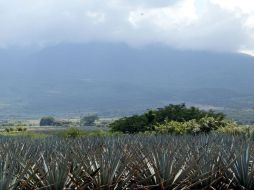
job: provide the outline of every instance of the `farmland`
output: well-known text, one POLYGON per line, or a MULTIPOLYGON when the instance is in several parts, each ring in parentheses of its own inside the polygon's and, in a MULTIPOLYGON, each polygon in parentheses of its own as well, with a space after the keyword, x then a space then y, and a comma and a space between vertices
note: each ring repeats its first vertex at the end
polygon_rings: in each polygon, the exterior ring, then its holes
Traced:
POLYGON ((21 189, 28 190, 37 189, 56 190, 61 189, 106 190, 117 189, 136 190, 207 189, 254 189, 254 167, 253 163, 254 155, 254 127, 250 125, 240 125, 233 121, 227 119, 223 113, 202 110, 194 107, 188 107, 184 104, 178 105, 169 105, 163 108, 152 109, 142 114, 119 118, 101 118, 96 115, 88 115, 78 118, 57 118, 50 116, 45 116, 40 119, 17 121, 10 121, 1 123, 0 140, 0 189, 21 189))
POLYGON ((124 135, 109 137, 61 138, 55 137, 51 137, 40 139, 35 139, 19 137, 0 137, 0 189, 102 189, 164 189, 254 189, 254 176, 253 155, 254 142, 241 135, 237 136, 227 135, 209 134, 211 135, 184 135, 180 136, 174 135, 124 135))

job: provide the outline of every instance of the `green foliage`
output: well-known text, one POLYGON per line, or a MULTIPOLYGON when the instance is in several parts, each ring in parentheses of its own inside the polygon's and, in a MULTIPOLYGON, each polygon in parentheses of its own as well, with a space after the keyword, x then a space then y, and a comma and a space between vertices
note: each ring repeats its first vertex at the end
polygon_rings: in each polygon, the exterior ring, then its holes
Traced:
POLYGON ((58 133, 58 136, 63 137, 68 137, 66 138, 70 137, 74 138, 79 137, 84 133, 82 130, 76 127, 71 127, 69 128, 64 130, 60 130, 62 131, 58 133))
POLYGON ((42 118, 41 118, 40 122, 40 126, 54 126, 55 124, 55 118, 51 116, 46 116, 42 118))
POLYGON ((149 124, 148 119, 145 115, 137 116, 139 115, 135 115, 130 117, 125 117, 113 122, 109 126, 113 132, 118 131, 125 133, 135 133, 149 131, 153 128, 152 123, 150 123, 149 124))
POLYGON ((228 121, 217 121, 215 118, 211 117, 205 117, 198 120, 194 119, 187 121, 183 122, 175 121, 166 121, 165 123, 161 124, 156 124, 155 127, 155 131, 158 133, 166 133, 183 134, 187 133, 194 134, 202 133, 206 133, 232 125, 232 123, 228 121))
POLYGON ((99 118, 96 114, 92 114, 92 115, 83 116, 80 120, 80 125, 83 126, 90 126, 95 125, 95 121, 99 119, 99 118))
POLYGON ((51 135, 41 133, 23 130, 24 131, 17 131, 7 132, 7 131, 6 129, 4 133, 1 133, 2 136, 9 137, 27 137, 33 139, 38 139, 45 138, 51 135))
POLYGON ((104 128, 108 127, 108 126, 110 123, 110 121, 104 121, 106 120, 102 121, 96 123, 96 127, 100 128, 104 128))
POLYGON ((67 127, 75 127, 79 126, 79 123, 77 122, 71 121, 61 120, 57 120, 54 122, 54 126, 67 127))
POLYGON ((20 132, 25 131, 27 131, 27 128, 22 126, 18 126, 20 127, 16 127, 16 131, 20 132))
POLYGON ((116 136, 120 134, 118 133, 109 133, 108 131, 102 130, 84 130, 77 127, 72 127, 62 130, 55 134, 59 137, 63 137, 66 138, 70 137, 74 138, 79 137, 87 137, 92 136, 96 137, 111 136, 116 136))
POLYGON ((200 120, 201 118, 208 117, 212 117, 216 119, 217 120, 223 120, 225 116, 224 115, 223 113, 216 113, 212 110, 206 111, 198 109, 200 108, 192 107, 188 108, 185 104, 180 104, 178 105, 170 105, 163 108, 159 108, 156 112, 155 110, 156 117, 155 121, 159 123, 160 123, 166 120, 181 121, 179 122, 188 121, 193 119, 200 120))
POLYGON ((126 133, 135 133, 149 131, 154 131, 154 125, 159 126, 165 122, 172 121, 171 125, 179 125, 174 128, 178 128, 179 133, 181 133, 182 129, 187 127, 181 126, 185 121, 189 125, 188 121, 195 120, 199 121, 201 129, 199 130, 209 132, 211 128, 213 131, 217 126, 225 117, 223 113, 216 113, 212 110, 206 111, 193 107, 188 108, 184 103, 179 105, 170 105, 163 108, 160 108, 156 110, 151 110, 141 115, 136 115, 128 117, 125 117, 115 121, 109 125, 112 131, 120 131, 126 133), (203 118, 210 118, 204 120, 203 118))
POLYGON ((169 133, 180 134, 184 134, 188 132, 193 128, 198 130, 199 128, 199 126, 195 120, 191 120, 187 122, 172 121, 168 121, 162 124, 156 124, 155 127, 155 131, 156 133, 165 134, 169 133))
POLYGON ((13 127, 20 127, 20 126, 24 127, 28 127, 29 125, 30 124, 24 121, 18 121, 12 120, 14 121, 6 121, 0 122, 0 128, 13 127))
POLYGON ((69 127, 74 127, 78 126, 78 123, 76 122, 64 120, 56 120, 54 117, 50 116, 46 116, 42 118, 41 118, 40 122, 40 126, 54 126, 69 127))
POLYGON ((250 152, 250 145, 248 144, 246 144, 244 148, 243 146, 243 151, 242 153, 233 164, 231 167, 232 170, 235 175, 235 177, 239 184, 247 189, 254 189, 254 165, 252 156, 250 152))
POLYGON ((243 135, 247 137, 251 137, 254 141, 254 126, 248 125, 237 125, 236 123, 230 122, 232 123, 227 123, 227 125, 226 126, 222 128, 218 128, 216 131, 216 132, 221 133, 233 135, 243 135))
POLYGON ((5 132, 10 132, 10 128, 5 128, 5 132))
POLYGON ((219 128, 222 128, 226 126, 228 124, 224 121, 218 120, 216 118, 212 117, 204 117, 206 118, 201 118, 198 122, 200 126, 200 131, 203 132, 208 132, 216 130, 219 128))
POLYGON ((18 126, 20 127, 12 128, 14 127, 6 128, 5 127, 5 132, 9 132, 7 133, 12 132, 22 132, 27 131, 27 128, 23 126, 18 126))

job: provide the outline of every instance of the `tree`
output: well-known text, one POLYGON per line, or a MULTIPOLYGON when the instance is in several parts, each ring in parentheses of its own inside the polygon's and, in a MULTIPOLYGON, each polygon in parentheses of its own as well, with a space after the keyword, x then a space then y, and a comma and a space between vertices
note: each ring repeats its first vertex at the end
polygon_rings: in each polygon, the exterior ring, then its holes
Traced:
MULTIPOLYGON (((223 113, 217 113, 211 110, 207 111, 201 110, 199 108, 193 107, 188 107, 187 108, 185 104, 173 105, 172 104, 162 108, 160 108, 156 110, 150 110, 147 112, 141 115, 136 115, 129 117, 125 117, 115 121, 109 125, 112 131, 118 131, 126 133, 135 133, 147 131, 152 131, 155 129, 155 125, 158 124, 163 124, 168 121, 185 122, 192 120, 196 120, 198 121, 202 119, 203 118, 205 118, 209 117, 214 118, 215 121, 222 121, 225 117, 223 113)), ((209 129, 214 127, 209 123, 203 125, 204 131, 207 126, 209 129)))
POLYGON ((89 126, 94 125, 96 120, 98 120, 99 117, 95 114, 91 115, 83 116, 80 120, 80 125, 83 126, 89 126))
POLYGON ((142 115, 143 116, 135 115, 134 116, 122 118, 118 120, 115 121, 109 125, 112 131, 119 131, 125 133, 132 133, 130 134, 141 132, 149 131, 151 130, 151 126, 148 121, 149 120, 146 116, 142 115))
POLYGON ((46 117, 42 117, 40 121, 40 126, 54 126, 56 121, 55 122, 55 118, 51 116, 44 116, 46 117))

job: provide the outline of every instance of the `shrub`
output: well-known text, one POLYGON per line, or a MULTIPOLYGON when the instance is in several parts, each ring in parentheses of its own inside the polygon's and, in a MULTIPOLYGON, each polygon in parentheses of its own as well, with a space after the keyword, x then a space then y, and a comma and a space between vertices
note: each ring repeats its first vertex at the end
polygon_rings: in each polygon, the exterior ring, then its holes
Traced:
POLYGON ((21 131, 26 131, 28 129, 25 127, 18 127, 17 126, 16 131, 23 132, 21 131))
POLYGON ((163 124, 159 124, 155 125, 155 131, 156 133, 165 134, 171 133, 176 134, 182 134, 189 133, 193 134, 200 133, 201 131, 199 123, 195 120, 191 120, 186 122, 172 121, 168 121, 163 124))
POLYGON ((80 129, 76 127, 71 127, 67 129, 61 131, 58 135, 62 137, 73 137, 73 138, 81 136, 83 131, 80 129))
POLYGON ((227 122, 226 126, 222 128, 219 128, 215 131, 219 133, 224 133, 234 135, 247 135, 252 136, 254 134, 254 130, 253 127, 242 125, 244 126, 240 126, 235 123, 231 122, 227 122))
POLYGON ((94 125, 96 120, 98 120, 98 116, 95 114, 91 115, 89 115, 85 116, 80 119, 80 125, 83 126, 89 126, 94 125))
POLYGON ((217 121, 215 118, 211 117, 205 117, 198 120, 195 119, 183 122, 175 121, 167 121, 162 124, 158 124, 154 125, 155 131, 158 133, 167 133, 182 134, 187 133, 191 134, 206 133, 213 131, 219 130, 220 129, 221 131, 226 127, 235 125, 231 122, 227 121, 217 121))
POLYGON ((19 126, 21 127, 11 128, 13 127, 7 128, 5 128, 5 132, 15 132, 13 131, 18 132, 27 131, 27 128, 25 127, 19 126))
POLYGON ((169 133, 182 134, 186 132, 186 127, 185 127, 183 122, 174 121, 171 121, 167 122, 165 124, 161 124, 155 125, 155 130, 156 132, 166 134, 164 133, 169 133))
POLYGON ((54 126, 55 125, 55 121, 54 117, 50 116, 46 116, 42 118, 41 118, 40 122, 40 126, 54 126))
POLYGON ((100 128, 104 128, 108 127, 108 126, 110 123, 110 121, 101 121, 98 123, 96 123, 96 127, 100 128))
POLYGON ((217 130, 218 128, 222 128, 226 126, 226 123, 223 121, 219 121, 212 117, 204 117, 206 118, 202 118, 199 120, 200 130, 203 132, 209 132, 213 130, 217 130))

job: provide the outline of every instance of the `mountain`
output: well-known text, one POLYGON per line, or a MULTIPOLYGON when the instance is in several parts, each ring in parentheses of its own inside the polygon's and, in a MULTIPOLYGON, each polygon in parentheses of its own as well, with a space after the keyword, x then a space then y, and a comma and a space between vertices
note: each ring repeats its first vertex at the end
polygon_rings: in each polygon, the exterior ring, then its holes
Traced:
POLYGON ((97 112, 103 115, 121 115, 138 112, 148 108, 162 106, 170 103, 185 102, 193 104, 231 109, 251 109, 254 105, 254 57, 242 54, 187 51, 176 50, 158 44, 137 48, 130 47, 124 44, 100 43, 92 43, 88 44, 65 44, 39 49, 17 49, 12 48, 0 50, 0 86, 1 90, 0 97, 0 110, 1 116, 33 116, 47 114, 65 115, 70 114, 80 114, 86 112, 97 112))

